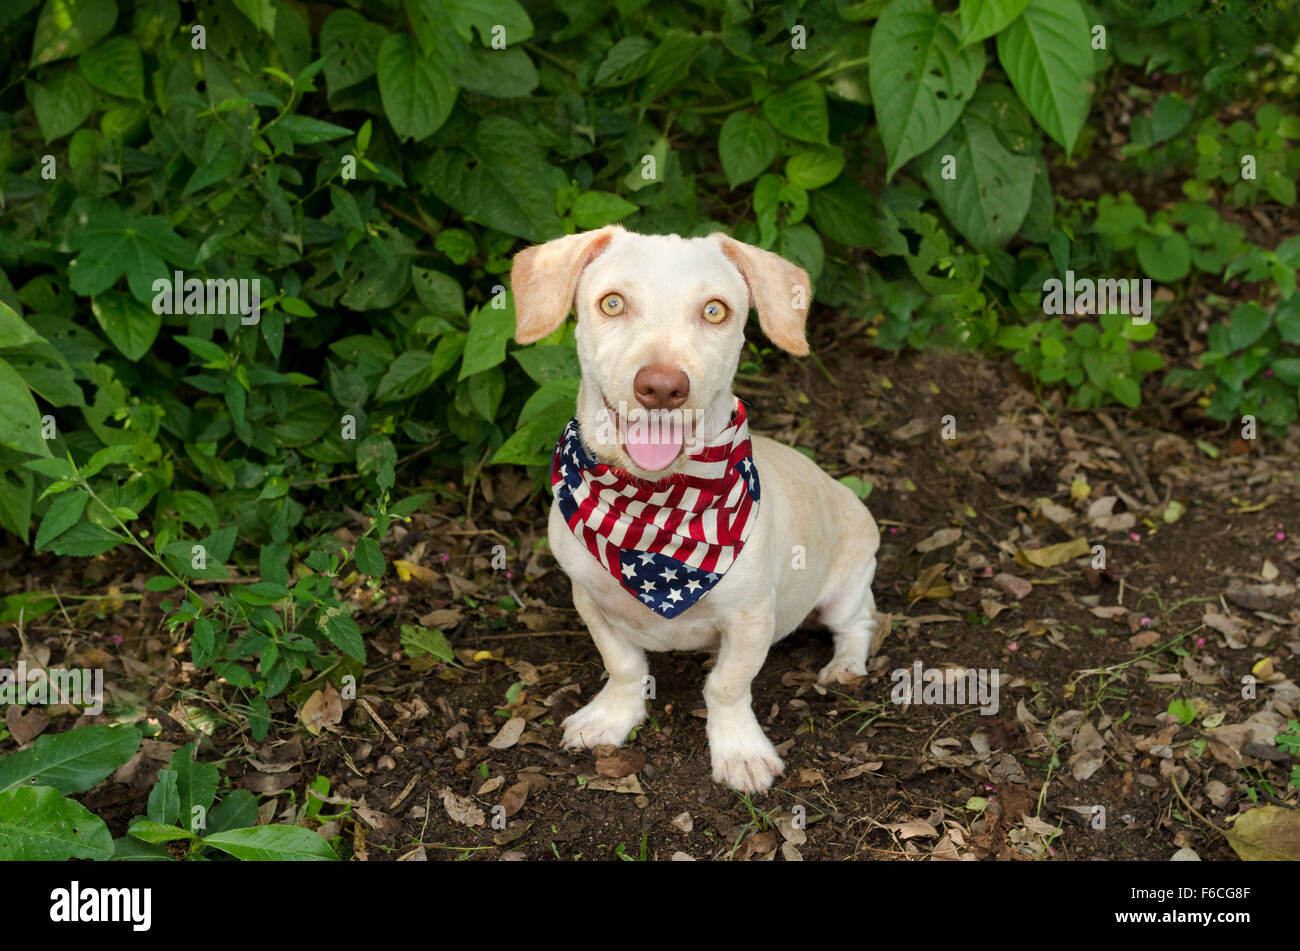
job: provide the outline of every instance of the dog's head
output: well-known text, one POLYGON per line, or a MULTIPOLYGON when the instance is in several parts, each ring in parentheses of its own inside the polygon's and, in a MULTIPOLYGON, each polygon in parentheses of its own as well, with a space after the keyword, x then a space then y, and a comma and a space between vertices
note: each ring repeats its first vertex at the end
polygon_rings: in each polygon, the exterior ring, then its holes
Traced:
POLYGON ((772 342, 794 355, 808 354, 805 325, 811 290, 806 272, 775 254, 716 233, 705 238, 641 235, 612 226, 564 237, 520 251, 513 260, 512 283, 517 319, 516 340, 529 344, 554 332, 572 307, 577 313, 576 341, 582 376, 577 415, 587 445, 601 461, 622 467, 643 478, 659 480, 680 470, 690 449, 713 438, 728 424, 735 402, 730 390, 744 341, 744 325, 751 305, 757 312, 760 326, 772 342))

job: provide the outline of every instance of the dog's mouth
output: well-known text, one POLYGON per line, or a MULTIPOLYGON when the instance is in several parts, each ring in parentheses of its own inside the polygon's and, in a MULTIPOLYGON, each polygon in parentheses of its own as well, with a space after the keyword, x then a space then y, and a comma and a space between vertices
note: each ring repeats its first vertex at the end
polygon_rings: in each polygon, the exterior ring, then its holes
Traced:
POLYGON ((616 427, 620 446, 635 465, 648 472, 662 471, 674 463, 682 453, 690 435, 689 412, 680 410, 647 410, 637 407, 632 414, 616 411, 602 392, 601 399, 607 412, 616 427))

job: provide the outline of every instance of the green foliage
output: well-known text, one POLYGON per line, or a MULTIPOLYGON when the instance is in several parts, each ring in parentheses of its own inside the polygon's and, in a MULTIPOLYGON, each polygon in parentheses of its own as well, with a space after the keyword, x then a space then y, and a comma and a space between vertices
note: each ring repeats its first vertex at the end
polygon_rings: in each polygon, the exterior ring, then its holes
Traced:
POLYGON ((114 841, 105 822, 65 794, 87 791, 134 756, 142 738, 134 726, 91 726, 40 737, 31 748, 0 759, 0 861, 26 860, 50 861, 74 858, 137 860, 170 860, 176 853, 163 847, 167 843, 185 843, 187 858, 210 857, 213 849, 243 860, 333 860, 338 857, 325 839, 309 829, 293 825, 257 825, 256 799, 246 790, 234 790, 218 801, 219 767, 195 760, 192 742, 174 752, 168 768, 162 769, 148 799, 148 815, 132 820, 126 837, 114 841))

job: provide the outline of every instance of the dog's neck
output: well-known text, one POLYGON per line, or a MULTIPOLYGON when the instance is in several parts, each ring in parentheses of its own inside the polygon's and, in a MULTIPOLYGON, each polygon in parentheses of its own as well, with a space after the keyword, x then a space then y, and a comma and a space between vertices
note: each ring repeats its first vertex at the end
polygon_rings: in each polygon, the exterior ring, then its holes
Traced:
POLYGON ((691 459, 692 451, 708 443, 730 424, 738 403, 729 386, 712 399, 701 415, 696 418, 694 428, 686 447, 676 460, 666 469, 655 472, 645 470, 633 464, 622 449, 612 449, 595 438, 594 434, 588 432, 588 422, 605 412, 601 396, 584 381, 580 385, 577 403, 579 424, 587 451, 600 462, 620 468, 637 479, 651 483, 670 480, 683 475, 704 476, 708 475, 708 464, 691 459))

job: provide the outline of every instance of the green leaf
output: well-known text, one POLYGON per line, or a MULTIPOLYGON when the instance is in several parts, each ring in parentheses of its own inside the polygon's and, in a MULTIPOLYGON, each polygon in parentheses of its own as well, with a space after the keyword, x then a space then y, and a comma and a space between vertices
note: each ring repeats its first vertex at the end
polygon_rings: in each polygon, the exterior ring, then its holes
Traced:
POLYGON ((7 303, 0 301, 0 349, 9 349, 21 347, 33 343, 41 343, 45 342, 44 338, 39 334, 7 303))
POLYGON ((407 399, 423 391, 433 384, 435 377, 433 373, 433 355, 425 351, 406 351, 394 360, 380 382, 374 398, 379 402, 394 402, 407 399))
POLYGON ((778 131, 799 141, 826 145, 829 131, 829 117, 825 95, 819 83, 813 80, 802 80, 763 100, 763 113, 778 131))
POLYGON ((189 743, 174 752, 169 764, 169 770, 176 775, 179 804, 178 821, 185 827, 196 833, 201 832, 201 826, 195 826, 200 822, 206 822, 206 814, 214 801, 220 777, 219 769, 215 764, 202 762, 192 759, 195 744, 189 743))
POLYGON ((105 823, 79 803, 61 796, 57 789, 46 786, 19 788, 0 792, 0 861, 65 861, 73 858, 109 860, 114 852, 112 837, 105 823))
POLYGON ((363 574, 373 578, 378 578, 384 575, 386 568, 386 564, 379 544, 374 538, 362 537, 357 540, 354 553, 354 557, 358 571, 363 574))
POLYGON ((564 229, 556 212, 556 188, 551 166, 546 163, 547 152, 538 144, 536 134, 521 123, 503 116, 490 115, 479 123, 472 150, 480 157, 475 168, 466 167, 470 158, 460 151, 444 150, 436 152, 428 163, 426 182, 440 200, 460 211, 469 219, 533 242, 542 242, 564 234, 564 229))
POLYGON ((26 786, 50 786, 63 793, 81 793, 93 787, 134 756, 141 743, 140 732, 132 725, 113 726, 94 725, 76 728, 60 734, 46 734, 39 737, 31 747, 0 759, 0 791, 26 786))
POLYGON ((811 193, 810 213, 822 235, 833 240, 856 247, 871 248, 877 255, 904 254, 908 249, 906 241, 898 229, 898 223, 890 210, 878 206, 874 195, 861 185, 845 176, 830 185, 811 193))
POLYGON ((533 36, 533 25, 525 9, 515 0, 443 0, 442 7, 458 35, 468 43, 473 41, 473 30, 477 30, 482 46, 491 46, 494 38, 493 28, 500 26, 504 32, 502 38, 507 46, 523 42, 533 36))
POLYGON ((960 15, 963 29, 961 43, 963 47, 979 42, 1002 31, 1023 12, 1030 0, 961 0, 960 15))
POLYGON ((166 825, 173 825, 180 819, 180 801, 176 774, 169 769, 160 769, 147 801, 147 816, 151 821, 166 825))
POLYGON ((627 84, 638 80, 649 70, 651 55, 654 49, 653 41, 639 36, 630 36, 620 40, 611 47, 596 72, 593 82, 596 87, 614 87, 627 84))
POLYGON ((296 145, 307 145, 344 137, 350 137, 353 133, 351 129, 311 117, 295 115, 288 115, 279 121, 277 128, 289 133, 296 145))
POLYGON ((122 543, 125 539, 98 525, 84 521, 78 523, 57 538, 50 548, 57 555, 71 555, 83 557, 92 557, 108 551, 122 543))
POLYGON ((470 50, 465 60, 452 66, 452 75, 458 85, 472 92, 497 98, 512 98, 526 96, 540 85, 540 77, 532 61, 523 48, 518 47, 501 50, 476 47, 470 50))
POLYGON ((4 358, 0 358, 0 446, 6 446, 39 456, 50 456, 48 442, 41 437, 41 416, 25 382, 4 358))
POLYGON ((377 72, 380 48, 388 34, 383 27, 371 22, 352 10, 336 10, 327 17, 320 31, 320 52, 326 61, 323 69, 331 96, 369 78, 377 72))
POLYGON ((458 380, 463 380, 486 369, 496 366, 504 361, 507 342, 512 338, 515 328, 515 315, 513 306, 499 309, 489 306, 478 310, 472 317, 458 380))
POLYGON ((1158 143, 1170 138, 1182 130, 1191 119, 1194 112, 1194 105, 1186 101, 1177 93, 1171 93, 1158 100, 1152 110, 1151 125, 1152 141, 1158 143))
POLYGON ((31 57, 33 65, 42 65, 60 59, 78 56, 110 33, 118 15, 117 4, 112 0, 47 0, 38 19, 34 36, 31 57))
POLYGON ((574 202, 571 212, 574 222, 578 227, 585 230, 596 229, 615 222, 639 210, 639 207, 612 193, 600 191, 588 191, 582 193, 574 202))
POLYGON ((230 0, 260 31, 274 37, 276 20, 276 9, 271 0, 230 0))
POLYGON ((1248 302, 1240 305, 1233 311, 1228 327, 1229 340, 1233 350, 1242 350, 1259 340, 1268 330, 1272 319, 1271 315, 1255 302, 1248 302))
POLYGON ((246 861, 334 861, 338 858, 325 839, 315 832, 297 826, 269 825, 220 832, 204 837, 202 843, 246 861))
POLYGON ((891 177, 906 161, 930 148, 951 128, 974 93, 985 62, 983 47, 976 45, 959 50, 956 15, 939 15, 928 0, 895 0, 883 14, 871 34, 869 76, 871 94, 889 162, 887 177, 891 177))
POLYGON ((730 188, 750 180, 765 171, 778 154, 778 136, 769 123, 759 117, 743 111, 732 112, 724 123, 719 135, 718 146, 719 154, 730 188))
POLYGON ((454 652, 443 633, 440 631, 415 625, 401 625, 401 644, 405 652, 412 656, 428 655, 444 663, 454 662, 455 658, 454 652))
POLYGON ((449 116, 456 99, 457 89, 441 60, 423 57, 411 39, 403 34, 390 34, 379 49, 378 80, 384 111, 400 140, 412 139, 419 142, 439 129, 449 116))
POLYGON ((792 155, 787 161, 784 172, 786 178, 790 183, 808 190, 820 188, 835 180, 843 170, 845 163, 844 151, 836 146, 825 147, 805 149, 792 155))
POLYGON ((1022 15, 996 38, 999 60, 1021 99, 1048 135, 1070 152, 1087 117, 1091 94, 1091 78, 1094 66, 1088 23, 1077 0, 1031 0, 1022 15))
POLYGON ((77 489, 58 496, 51 505, 40 525, 34 545, 37 551, 44 550, 52 540, 78 522, 90 497, 85 490, 77 489))
POLYGON ((114 291, 109 291, 92 298, 91 308, 98 324, 113 345, 126 357, 133 362, 139 361, 156 339, 162 324, 162 316, 154 312, 153 308, 142 304, 131 295, 114 291))
POLYGON ((146 819, 141 819, 129 825, 128 834, 142 841, 155 844, 184 839, 193 839, 193 834, 177 826, 153 821, 146 819))
MULTIPOLYGON (((421 303, 434 316, 446 318, 464 317, 465 312, 464 293, 459 283, 454 277, 438 271, 419 267, 412 267, 411 272, 412 284, 421 303)), ((443 246, 443 238, 449 232, 459 229, 447 229, 439 234, 437 248, 447 254, 443 246)), ((465 261, 474 250, 471 238, 465 261)))
POLYGON ((1126 376, 1117 374, 1110 379, 1110 392, 1120 403, 1131 408, 1138 406, 1141 399, 1141 392, 1138 383, 1126 376))
POLYGON ((78 67, 87 80, 97 88, 111 95, 132 99, 143 99, 144 85, 144 75, 141 50, 138 43, 132 36, 112 36, 80 56, 78 67))
POLYGON ((148 216, 120 207, 110 200, 100 200, 90 207, 87 222, 73 229, 68 239, 69 245, 78 253, 68 268, 71 289, 79 295, 94 296, 108 289, 121 275, 126 274, 132 294, 141 302, 152 302, 155 296, 152 286, 156 278, 172 278, 168 263, 184 268, 192 266, 197 251, 192 244, 176 235, 169 220, 161 216, 148 216))
POLYGON ((347 655, 360 662, 365 663, 365 647, 360 628, 352 618, 345 615, 336 615, 329 618, 326 623, 327 636, 331 643, 343 650, 347 655))
POLYGON ((1033 156, 1018 156, 1006 149, 997 135, 999 113, 1011 106, 1018 108, 1008 88, 994 84, 984 84, 952 130, 925 155, 920 171, 944 213, 975 249, 987 252, 1005 245, 1018 231, 1030 207, 1032 189, 1026 186, 1035 178, 1037 163, 1033 156))
POLYGON ((1191 250, 1186 238, 1182 234, 1175 233, 1165 236, 1146 235, 1139 239, 1136 244, 1136 251, 1139 263, 1145 272, 1152 280, 1163 283, 1171 283, 1181 280, 1189 273, 1191 266, 1191 250))
POLYGON ((90 85, 78 73, 66 72, 45 86, 32 82, 29 86, 29 97, 44 139, 47 144, 77 129, 90 114, 93 106, 94 93, 90 85))
POLYGON ((570 346, 556 345, 539 345, 515 350, 510 354, 529 377, 540 386, 558 380, 575 378, 580 375, 580 368, 575 348, 570 346))
POLYGON ((258 816, 258 804, 256 796, 247 790, 237 788, 225 796, 209 811, 207 833, 211 835, 231 829, 248 827, 256 824, 258 816))

